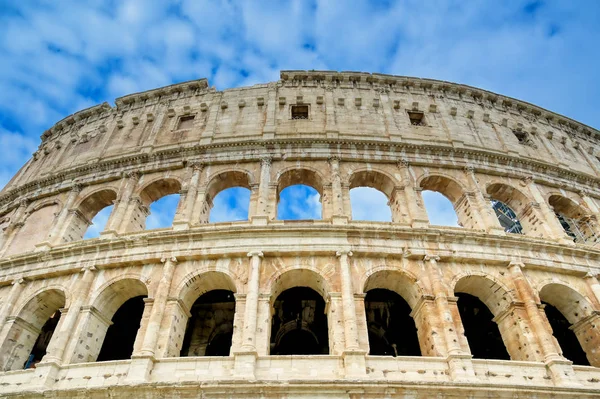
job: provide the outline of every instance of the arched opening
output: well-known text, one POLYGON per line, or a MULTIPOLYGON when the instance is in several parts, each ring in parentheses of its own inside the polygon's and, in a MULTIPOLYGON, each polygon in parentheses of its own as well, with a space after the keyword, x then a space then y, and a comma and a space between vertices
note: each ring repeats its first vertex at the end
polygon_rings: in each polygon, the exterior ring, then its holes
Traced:
POLYGON ((40 293, 26 303, 16 317, 7 319, 5 328, 9 329, 7 336, 0 349, 0 360, 3 371, 34 367, 44 356, 60 317, 60 309, 65 307, 65 296, 63 292, 55 289, 51 289, 40 293))
POLYGON ((162 179, 154 182, 145 187, 140 194, 140 198, 141 202, 134 212, 132 222, 134 225, 139 224, 134 230, 154 229, 171 227, 179 205, 180 198, 181 184, 176 179, 162 179))
POLYGON ((285 290, 277 296, 273 306, 273 311, 270 352, 271 355, 306 355, 329 354, 327 317, 325 313, 325 302, 319 293, 309 287, 296 287, 285 290))
POLYGON ((214 177, 208 185, 205 201, 205 209, 202 210, 201 215, 205 221, 208 214, 208 222, 228 222, 233 221, 248 220, 251 191, 250 190, 250 177, 246 172, 234 171, 222 173, 214 177))
POLYGON ((394 211, 391 207, 393 193, 395 185, 392 179, 381 173, 370 171, 361 171, 353 174, 350 179, 350 199, 352 211, 352 220, 358 220, 375 221, 392 222, 394 219, 394 211))
POLYGON ((510 357, 504 344, 498 326, 493 320, 494 316, 485 304, 478 297, 465 293, 456 293, 458 300, 458 307, 460 316, 463 326, 465 335, 469 344, 469 347, 474 358, 489 359, 510 360, 510 357))
POLYGON ((564 356, 575 364, 600 366, 600 360, 597 348, 600 341, 600 332, 594 323, 585 323, 594 317, 593 308, 585 297, 570 287, 557 283, 551 283, 544 286, 539 293, 540 300, 545 306, 545 313, 554 335, 560 346, 564 356), (577 325, 584 328, 573 328, 577 325))
POLYGON ((193 305, 190 312, 191 316, 188 320, 180 356, 229 356, 232 343, 234 314, 235 312, 235 303, 234 292, 227 290, 212 290, 200 296, 193 305))
POLYGON ((82 311, 80 325, 83 326, 79 334, 77 345, 71 359, 71 363, 75 363, 129 359, 134 349, 134 343, 138 345, 138 332, 145 307, 144 299, 148 296, 147 287, 143 282, 135 278, 124 278, 110 284, 104 288, 92 302, 92 306, 82 311))
POLYGON ((507 233, 524 234, 526 233, 533 234, 537 231, 539 223, 534 217, 524 218, 525 214, 531 211, 530 205, 531 201, 522 193, 511 186, 504 184, 496 183, 488 186, 487 193, 491 199, 491 205, 497 217, 500 224, 507 233))
POLYGON ((575 202, 565 197, 558 195, 551 195, 548 200, 549 204, 554 210, 557 217, 566 234, 570 236, 575 243, 594 243, 600 240, 600 236, 598 236, 598 225, 596 221, 591 219, 587 214, 586 210, 575 202))
POLYGON ((426 190, 422 192, 423 201, 431 225, 461 227, 458 223, 458 218, 451 201, 441 193, 434 191, 426 190))
POLYGON ((131 358, 133 351, 135 342, 140 325, 144 309, 144 298, 147 296, 136 296, 125 301, 112 317, 112 324, 108 329, 104 341, 97 359, 97 361, 125 360, 131 358))
POLYGON ((434 175, 426 177, 419 183, 422 190, 422 200, 431 225, 450 226, 456 227, 463 226, 467 228, 476 228, 476 222, 473 218, 469 203, 466 199, 463 188, 455 181, 447 177, 434 175))
POLYGON ((66 241, 72 241, 84 239, 95 238, 103 231, 109 216, 112 211, 114 202, 117 197, 116 192, 109 189, 104 189, 96 192, 86 197, 77 208, 78 212, 74 216, 67 233, 66 241))
POLYGON ((320 177, 314 171, 306 169, 294 169, 282 173, 278 180, 277 197, 277 220, 297 220, 322 219, 322 209, 321 202, 323 191, 323 185, 320 177))
POLYGON ((369 355, 390 356, 420 356, 421 354, 415 322, 411 316, 411 308, 403 298, 395 292, 385 289, 373 289, 368 291, 365 300, 365 307, 370 351, 369 355))
POLYGON ((542 302, 546 316, 551 327, 553 335, 558 342, 563 352, 563 356, 577 365, 590 365, 585 353, 578 340, 576 335, 571 328, 571 324, 557 308, 546 302, 542 302))

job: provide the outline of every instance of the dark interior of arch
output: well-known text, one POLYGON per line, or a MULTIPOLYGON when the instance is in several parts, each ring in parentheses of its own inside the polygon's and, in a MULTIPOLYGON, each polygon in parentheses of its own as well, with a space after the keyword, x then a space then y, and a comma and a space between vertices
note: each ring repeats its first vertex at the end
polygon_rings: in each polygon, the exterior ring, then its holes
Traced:
POLYGON ((420 356, 421 354, 416 327, 413 319, 410 315, 411 309, 407 302, 399 295, 392 291, 384 289, 373 289, 367 292, 365 300, 365 309, 369 339, 370 355, 391 356, 420 356))
POLYGON ((306 355, 329 354, 327 317, 325 313, 325 300, 315 291, 306 287, 295 287, 282 292, 275 301, 271 335, 270 350, 271 355, 306 355))
POLYGON ((459 312, 471 352, 474 358, 487 359, 510 360, 510 357, 503 342, 502 338, 497 325, 493 320, 493 315, 484 303, 476 297, 465 293, 456 293, 458 300, 458 304, 459 312))
POLYGON ((546 316, 552 328, 554 336, 558 342, 563 352, 563 356, 577 365, 589 365, 589 362, 574 332, 568 327, 572 326, 569 322, 557 308, 545 302, 541 302, 545 305, 544 311, 545 309, 546 316))
POLYGON ((144 303, 143 299, 147 296, 137 296, 126 301, 115 313, 112 319, 113 324, 108 329, 102 347, 96 361, 125 360, 131 358, 136 337, 141 321, 144 309, 144 303))
POLYGON ((204 294, 197 299, 193 305, 191 311, 191 316, 188 321, 181 352, 181 356, 229 356, 232 342, 233 328, 233 323, 235 308, 235 303, 234 292, 226 290, 213 290, 204 294))
POLYGON ((49 343, 60 319, 61 312, 57 310, 52 315, 46 322, 42 328, 40 334, 37 339, 29 356, 24 366, 25 369, 33 367, 45 356, 47 349, 49 343))

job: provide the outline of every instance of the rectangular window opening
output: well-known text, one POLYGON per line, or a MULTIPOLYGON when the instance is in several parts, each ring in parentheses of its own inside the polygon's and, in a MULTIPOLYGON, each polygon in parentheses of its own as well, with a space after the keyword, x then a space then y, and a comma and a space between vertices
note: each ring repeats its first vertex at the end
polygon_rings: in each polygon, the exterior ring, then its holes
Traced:
POLYGON ((195 116, 193 115, 187 115, 189 116, 184 116, 180 117, 178 124, 177 130, 187 129, 191 129, 193 127, 193 123, 195 116))
POLYGON ((413 111, 407 111, 408 113, 411 125, 416 126, 425 126, 424 114, 423 112, 413 111))
POLYGON ((520 144, 528 144, 528 140, 527 133, 523 131, 513 131, 513 133, 518 140, 520 144))
POLYGON ((309 109, 308 105, 292 105, 291 108, 292 119, 308 119, 309 111, 309 109))

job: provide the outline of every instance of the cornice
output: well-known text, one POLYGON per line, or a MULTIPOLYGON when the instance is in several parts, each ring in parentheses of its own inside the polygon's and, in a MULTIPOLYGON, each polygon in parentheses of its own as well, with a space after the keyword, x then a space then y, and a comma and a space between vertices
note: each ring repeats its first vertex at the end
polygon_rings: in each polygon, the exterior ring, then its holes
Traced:
POLYGON ((494 236, 481 231, 458 228, 413 228, 407 225, 395 225, 386 223, 355 222, 342 226, 316 220, 317 223, 280 223, 258 226, 243 222, 202 226, 186 230, 163 229, 125 235, 110 239, 92 239, 57 245, 49 250, 15 255, 0 260, 0 285, 9 284, 16 276, 29 279, 36 279, 64 274, 81 272, 81 259, 96 256, 93 262, 95 267, 99 269, 159 263, 167 251, 180 262, 198 259, 218 259, 224 256, 245 258, 249 252, 258 249, 270 256, 334 256, 343 240, 345 247, 350 247, 356 258, 361 256, 421 260, 429 253, 439 256, 441 262, 457 262, 504 266, 518 257, 519 261, 527 264, 528 268, 546 270, 583 277, 588 273, 595 275, 600 274, 600 249, 584 246, 567 246, 548 240, 516 235, 494 236), (240 246, 240 240, 245 237, 252 243, 262 239, 271 244, 257 243, 258 247, 240 246), (272 240, 272 236, 294 238, 294 246, 272 240), (296 237, 319 237, 320 245, 315 245, 315 239, 306 240, 306 245, 296 237), (420 244, 413 244, 415 237, 419 237, 420 244), (423 246, 422 242, 429 242, 429 246, 423 246), (370 242, 366 246, 359 242, 370 242), (204 242, 212 243, 209 247, 204 242))

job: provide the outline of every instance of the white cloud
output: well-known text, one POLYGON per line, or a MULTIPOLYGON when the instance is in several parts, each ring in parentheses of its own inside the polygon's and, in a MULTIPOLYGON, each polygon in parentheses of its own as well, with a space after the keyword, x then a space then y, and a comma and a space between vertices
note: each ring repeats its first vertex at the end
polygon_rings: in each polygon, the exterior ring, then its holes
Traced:
POLYGON ((427 190, 422 192, 423 201, 429 218, 430 224, 433 225, 448 226, 459 227, 457 217, 452 204, 449 199, 448 199, 440 193, 427 190))
POLYGON ((352 210, 352 219, 358 221, 362 220, 367 221, 375 221, 390 222, 392 221, 391 210, 388 204, 388 200, 384 193, 370 187, 358 187, 350 190, 350 195, 352 210))

